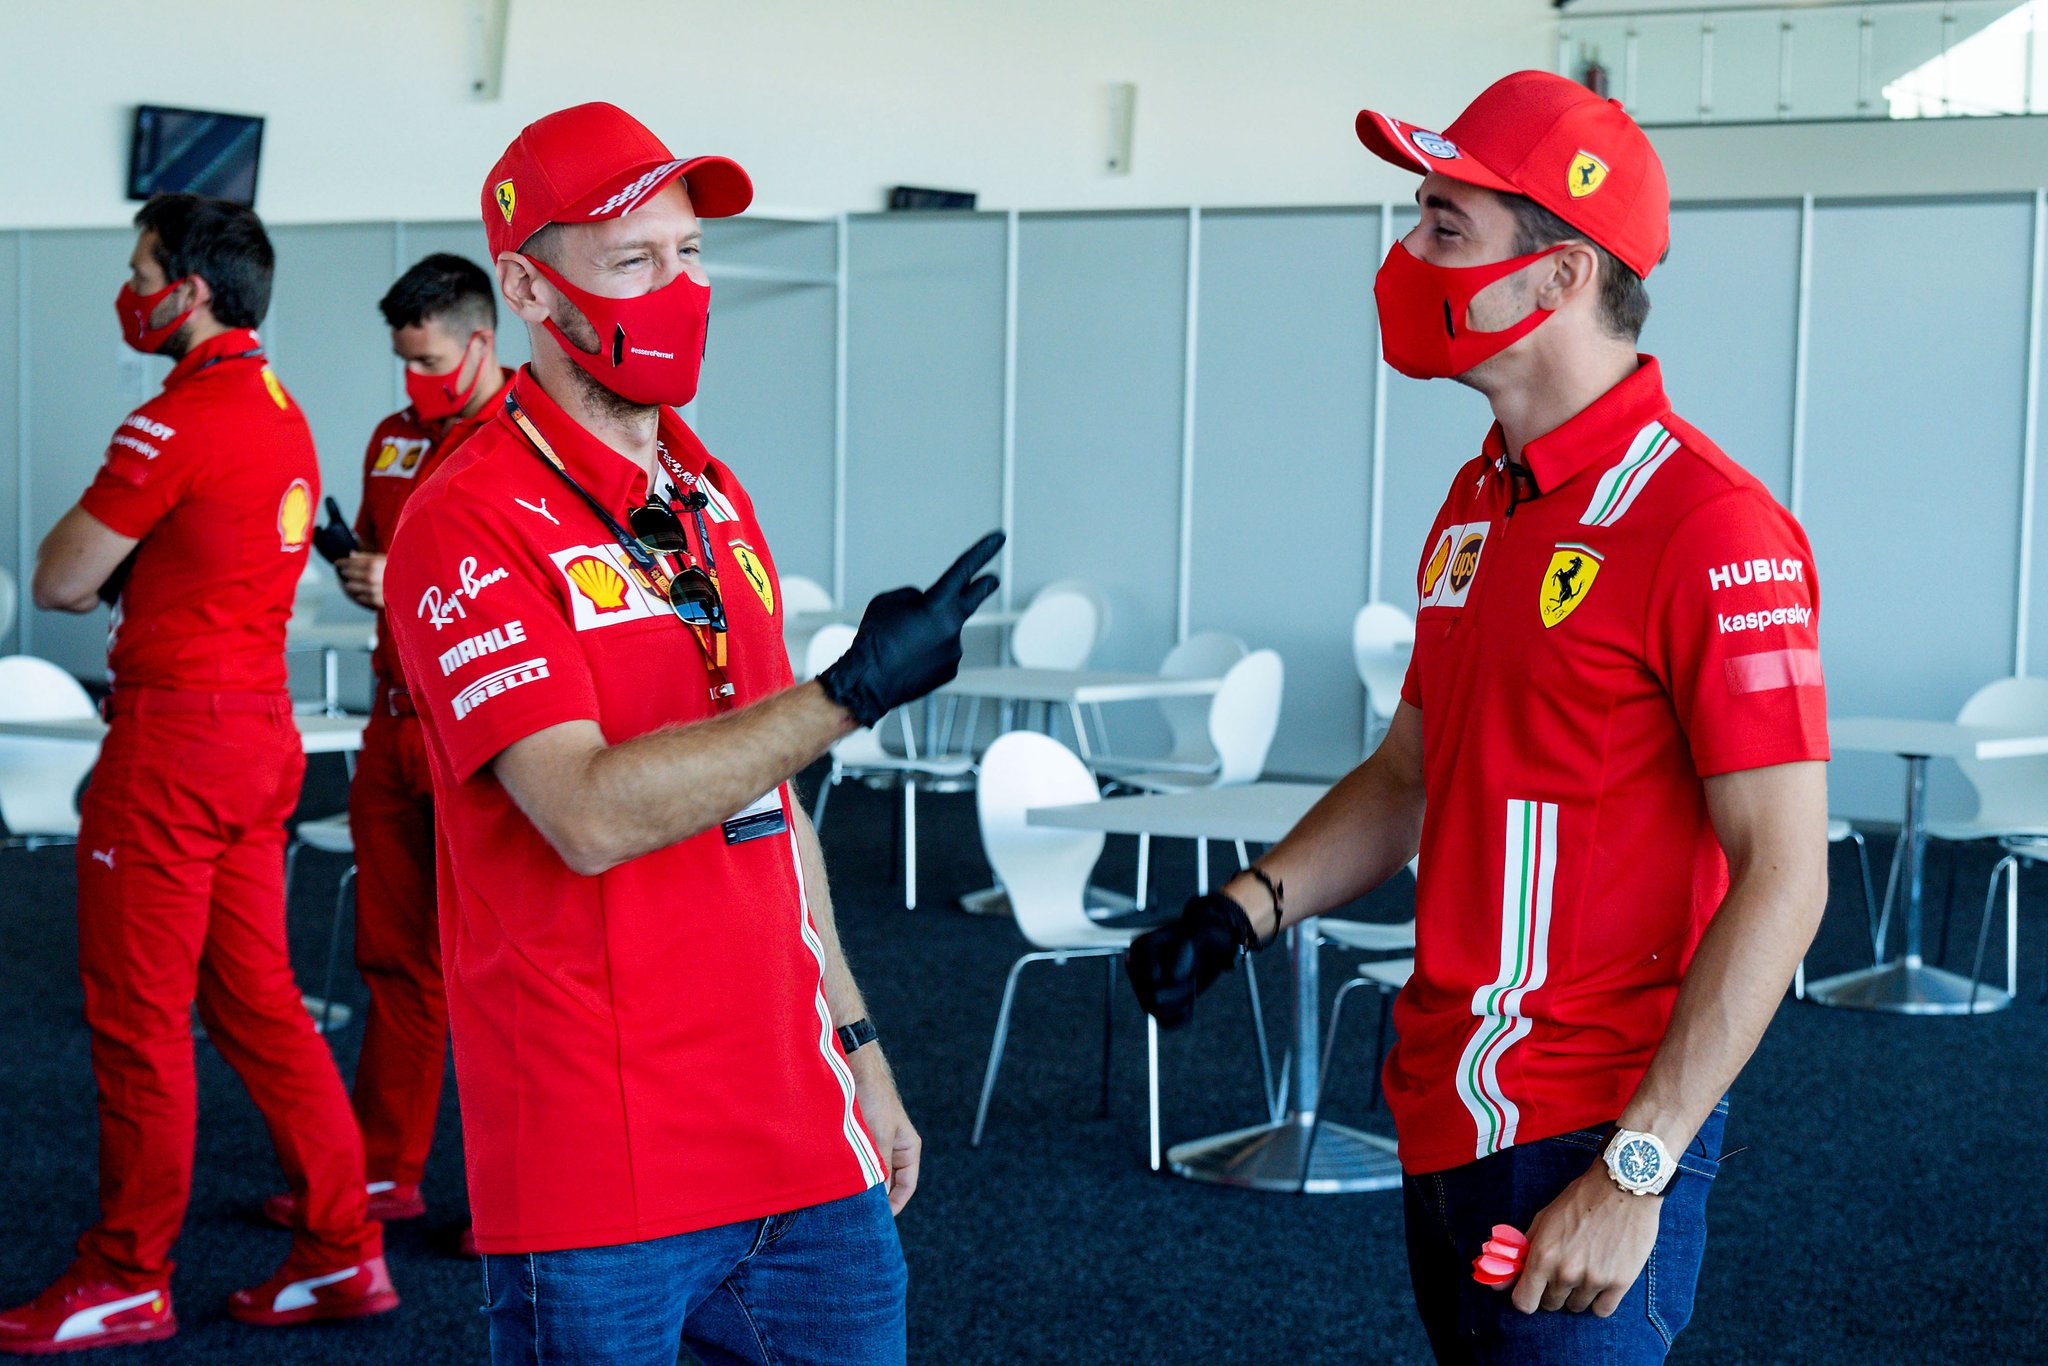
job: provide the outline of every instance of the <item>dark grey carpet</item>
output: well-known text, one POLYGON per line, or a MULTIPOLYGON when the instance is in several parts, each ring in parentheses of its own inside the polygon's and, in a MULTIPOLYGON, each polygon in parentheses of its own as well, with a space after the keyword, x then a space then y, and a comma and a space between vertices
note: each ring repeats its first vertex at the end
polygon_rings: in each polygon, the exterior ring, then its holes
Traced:
MULTIPOLYGON (((1118 994, 1111 1116, 1096 1118, 1103 970, 1099 963, 1027 968, 1007 1063, 981 1150, 966 1144, 1003 975, 1023 944, 1012 925, 957 914, 949 898, 987 881, 967 797, 923 802, 923 910, 904 912, 893 881, 892 798, 849 787, 838 793, 825 835, 843 936, 928 1147, 921 1190, 900 1223, 910 1265, 912 1359, 929 1363, 1425 1362, 1427 1350, 1410 1314, 1396 1195, 1301 1198, 1228 1192, 1151 1174, 1144 1166, 1143 1037, 1134 1005, 1118 994)), ((1691 1362, 1970 1363, 2048 1359, 2039 1211, 2048 1162, 2048 1109, 2040 1083, 2048 1013, 2038 999, 2048 931, 2048 878, 2023 906, 2024 1001, 2014 1010, 1979 1020, 1915 1020, 1839 1013, 1788 1003, 1736 1091, 1729 1146, 1747 1146, 1717 1181, 1699 1311, 1675 1358, 1691 1362)), ((203 1045, 197 1175, 174 1283, 183 1330, 175 1340, 115 1357, 136 1362, 470 1362, 486 1357, 476 1268, 447 1254, 464 1205, 452 1080, 428 1184, 429 1216, 389 1230, 390 1265, 406 1303, 399 1313, 362 1324, 267 1332, 225 1320, 225 1294, 268 1274, 287 1249, 285 1235, 258 1222, 254 1209, 279 1181, 261 1124, 231 1071, 203 1045)), ((69 851, 0 854, 0 1140, 8 1177, 0 1214, 0 1304, 27 1298, 68 1261, 70 1240, 95 1214, 93 1092, 76 975, 69 851)), ((1229 980, 1190 1031, 1164 1040, 1168 1141, 1250 1124, 1261 1107, 1241 984, 1229 980)), ((302 980, 317 983, 336 863, 307 857, 291 921, 302 980)), ((1358 1011, 1326 1112, 1369 1127, 1371 1009, 1358 1011)), ((1862 916, 1847 849, 1836 849, 1837 895, 1814 962, 1823 971, 1850 965, 1862 916)), ((1968 959, 1988 853, 1963 850, 1953 957, 1968 959)), ((1190 850, 1167 844, 1155 858, 1159 891, 1174 905, 1193 883, 1190 850)), ((317 763, 304 808, 317 815, 340 805, 339 765, 317 763)), ((1103 880, 1128 886, 1131 845, 1112 840, 1103 880)), ((1260 961, 1277 1030, 1285 964, 1260 961)), ((1401 918, 1407 897, 1397 889, 1357 913, 1401 918)), ((336 1039, 344 1071, 353 1069, 357 1030, 336 1039)), ((1326 988, 1346 971, 1331 954, 1326 988)))

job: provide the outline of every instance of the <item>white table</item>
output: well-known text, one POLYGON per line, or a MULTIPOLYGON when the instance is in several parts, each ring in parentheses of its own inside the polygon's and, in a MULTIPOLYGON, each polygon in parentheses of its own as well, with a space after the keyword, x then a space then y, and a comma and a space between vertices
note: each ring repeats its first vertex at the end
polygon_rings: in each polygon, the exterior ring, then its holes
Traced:
POLYGON ((342 714, 338 694, 339 656, 344 653, 370 653, 376 645, 374 619, 367 618, 361 621, 340 623, 293 622, 287 628, 286 654, 320 651, 323 657, 323 711, 330 716, 342 714))
MULTIPOLYGON (((360 750, 366 717, 355 715, 325 715, 303 714, 294 716, 306 754, 353 753, 360 750)), ((32 721, 0 721, 0 736, 80 741, 99 744, 108 730, 108 724, 95 716, 71 719, 32 721)))
POLYGON ((1829 719, 1830 747, 1836 752, 1898 754, 1907 764, 1901 862, 1904 944, 1901 958, 1810 984, 1807 995, 1825 1006, 1916 1015, 1957 1015, 1987 1013, 2010 1004, 2010 997, 2000 990, 1983 991, 1961 975, 1926 964, 1922 955, 1924 857, 1927 834, 1925 795, 1927 762, 1932 758, 1991 760, 2048 755, 2048 733, 1915 719, 1850 717, 1829 719))
POLYGON ((939 690, 939 694, 952 698, 1034 702, 1065 707, 1076 735, 1079 752, 1084 761, 1093 759, 1082 708, 1112 703, 1156 700, 1165 698, 1212 696, 1220 689, 1222 678, 1171 678, 1152 673, 1000 667, 961 669, 956 679, 939 690))
MULTIPOLYGON (((1318 1119, 1321 1044, 1318 948, 1314 917, 1288 930, 1293 989, 1293 1033, 1289 1111, 1268 1123, 1174 1146, 1167 1155, 1171 1170, 1189 1179, 1256 1190, 1324 1194, 1393 1189, 1400 1185, 1401 1171, 1391 1140, 1318 1119)), ((1323 785, 1272 782, 1180 793, 1137 796, 1027 811, 1027 824, 1175 838, 1233 840, 1272 844, 1282 839, 1329 789, 1323 785)))

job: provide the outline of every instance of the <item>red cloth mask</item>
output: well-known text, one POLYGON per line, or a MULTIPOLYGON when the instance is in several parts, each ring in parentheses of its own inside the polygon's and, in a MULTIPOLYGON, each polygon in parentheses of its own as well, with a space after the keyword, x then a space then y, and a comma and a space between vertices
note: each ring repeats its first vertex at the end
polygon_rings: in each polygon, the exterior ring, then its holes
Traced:
POLYGON ((196 307, 188 308, 160 327, 150 327, 149 320, 156 310, 185 280, 180 279, 147 296, 137 294, 130 285, 123 283, 115 302, 124 342, 135 350, 147 354, 156 354, 190 316, 196 307))
POLYGON ((1457 268, 1426 263, 1397 241, 1377 274, 1374 289, 1385 359, 1396 371, 1417 379, 1448 378, 1465 373, 1508 347, 1543 323, 1554 310, 1536 308, 1511 326, 1499 331, 1470 331, 1465 323, 1472 300, 1486 287, 1560 249, 1556 247, 1486 265, 1457 268))
POLYGON ((614 394, 637 404, 683 406, 696 396, 708 327, 711 289, 684 274, 652 293, 626 298, 607 298, 576 287, 541 261, 533 260, 534 268, 584 314, 600 339, 602 349, 593 355, 572 342, 550 317, 543 323, 571 360, 614 394))
POLYGON ((404 373, 405 390, 413 408, 423 422, 436 422, 457 416, 468 405, 480 381, 482 366, 480 361, 466 388, 457 389, 471 350, 482 333, 472 332, 453 371, 442 374, 422 374, 406 366, 404 373))

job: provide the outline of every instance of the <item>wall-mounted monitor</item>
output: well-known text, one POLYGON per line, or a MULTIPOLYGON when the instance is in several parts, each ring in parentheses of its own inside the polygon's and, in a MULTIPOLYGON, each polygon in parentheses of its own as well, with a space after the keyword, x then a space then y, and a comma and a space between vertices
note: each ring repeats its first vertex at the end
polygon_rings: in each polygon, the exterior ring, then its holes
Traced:
POLYGON ((264 123, 262 117, 143 105, 136 108, 127 193, 131 200, 145 200, 159 192, 189 192, 253 206, 264 123))

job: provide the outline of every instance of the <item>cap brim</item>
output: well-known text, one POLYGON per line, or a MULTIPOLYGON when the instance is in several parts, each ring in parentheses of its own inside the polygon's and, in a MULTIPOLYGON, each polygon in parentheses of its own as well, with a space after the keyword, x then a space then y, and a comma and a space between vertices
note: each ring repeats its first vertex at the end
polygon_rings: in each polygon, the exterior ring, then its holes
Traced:
POLYGON ((1354 122, 1358 139, 1372 152, 1392 165, 1421 174, 1436 174, 1503 193, 1516 194, 1522 193, 1511 182, 1441 135, 1371 110, 1360 110, 1354 122))
POLYGON ((750 177, 738 164, 724 157, 705 156, 638 165, 616 176, 557 215, 555 222, 600 221, 630 213, 679 178, 684 179, 694 213, 701 218, 735 216, 751 205, 753 193, 750 177))

